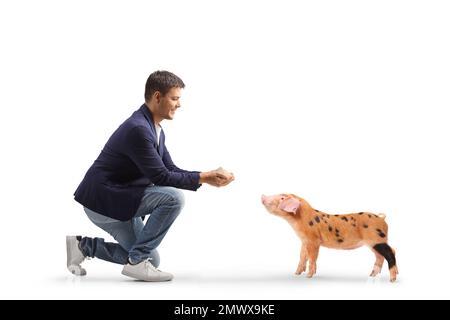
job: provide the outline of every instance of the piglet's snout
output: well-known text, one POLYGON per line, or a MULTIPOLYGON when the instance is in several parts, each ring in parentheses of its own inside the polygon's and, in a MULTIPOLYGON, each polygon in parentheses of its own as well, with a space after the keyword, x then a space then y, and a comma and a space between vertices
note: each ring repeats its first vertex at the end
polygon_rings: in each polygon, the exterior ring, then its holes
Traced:
POLYGON ((268 204, 268 197, 267 197, 264 195, 262 195, 261 198, 261 200, 264 205, 268 204))

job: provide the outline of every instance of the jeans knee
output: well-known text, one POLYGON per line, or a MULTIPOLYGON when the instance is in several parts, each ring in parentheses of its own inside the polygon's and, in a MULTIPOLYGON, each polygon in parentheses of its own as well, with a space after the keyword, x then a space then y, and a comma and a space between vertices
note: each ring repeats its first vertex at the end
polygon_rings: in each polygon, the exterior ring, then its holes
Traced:
POLYGON ((185 197, 183 192, 175 188, 172 188, 170 193, 172 198, 173 204, 174 206, 179 207, 180 211, 182 210, 185 204, 185 197))

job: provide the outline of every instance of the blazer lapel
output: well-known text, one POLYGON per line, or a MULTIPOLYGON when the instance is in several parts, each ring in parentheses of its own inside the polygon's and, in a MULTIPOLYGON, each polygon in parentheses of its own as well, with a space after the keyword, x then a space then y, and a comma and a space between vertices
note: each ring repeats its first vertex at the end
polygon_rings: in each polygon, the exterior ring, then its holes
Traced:
MULTIPOLYGON (((141 107, 141 109, 147 119, 149 123, 155 138, 155 140, 157 139, 157 135, 155 125, 153 119, 153 117, 150 111, 146 105, 144 103, 141 107)), ((156 148, 159 155, 162 156, 163 149, 164 149, 162 141, 163 141, 162 137, 163 133, 162 129, 161 129, 159 141, 159 145, 158 142, 156 148)))

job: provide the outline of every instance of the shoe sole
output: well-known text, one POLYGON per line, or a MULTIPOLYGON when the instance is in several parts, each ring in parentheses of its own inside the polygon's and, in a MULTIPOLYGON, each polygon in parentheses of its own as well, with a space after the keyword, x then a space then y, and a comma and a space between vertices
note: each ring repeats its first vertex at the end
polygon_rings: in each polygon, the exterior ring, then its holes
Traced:
POLYGON ((66 268, 74 275, 79 276, 85 276, 87 274, 86 270, 80 267, 80 266, 75 265, 71 265, 66 268))
POLYGON ((164 282, 171 281, 173 278, 173 276, 169 278, 165 278, 143 279, 139 277, 133 273, 127 272, 126 270, 122 270, 122 275, 124 275, 132 278, 136 280, 148 282, 164 282))

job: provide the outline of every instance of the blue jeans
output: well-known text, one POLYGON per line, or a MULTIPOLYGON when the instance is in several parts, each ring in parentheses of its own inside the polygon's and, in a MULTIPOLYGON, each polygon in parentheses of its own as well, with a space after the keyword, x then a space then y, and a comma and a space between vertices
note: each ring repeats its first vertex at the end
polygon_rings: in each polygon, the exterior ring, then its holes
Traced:
POLYGON ((156 249, 163 239, 170 227, 181 211, 184 205, 184 194, 176 188, 163 186, 155 186, 153 185, 146 188, 139 207, 134 217, 127 221, 116 220, 97 213, 85 207, 83 207, 89 219, 96 225, 111 235, 118 243, 110 243, 106 242, 101 238, 95 238, 83 237, 80 242, 80 248, 85 256, 90 257, 94 257, 111 262, 121 264, 126 264, 128 259, 134 264, 149 259, 156 268, 160 262, 159 254, 156 249), (150 215, 144 225, 142 217, 150 215))

